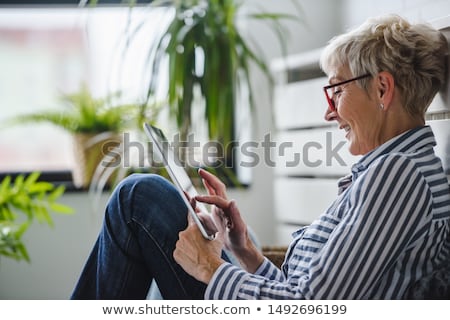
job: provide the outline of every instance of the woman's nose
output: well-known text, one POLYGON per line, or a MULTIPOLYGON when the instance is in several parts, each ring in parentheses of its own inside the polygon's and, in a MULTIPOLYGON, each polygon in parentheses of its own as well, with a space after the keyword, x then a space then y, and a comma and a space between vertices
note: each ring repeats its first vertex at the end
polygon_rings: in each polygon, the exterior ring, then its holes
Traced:
POLYGON ((337 119, 337 114, 336 110, 333 110, 328 106, 324 115, 324 119, 327 121, 333 121, 337 119))

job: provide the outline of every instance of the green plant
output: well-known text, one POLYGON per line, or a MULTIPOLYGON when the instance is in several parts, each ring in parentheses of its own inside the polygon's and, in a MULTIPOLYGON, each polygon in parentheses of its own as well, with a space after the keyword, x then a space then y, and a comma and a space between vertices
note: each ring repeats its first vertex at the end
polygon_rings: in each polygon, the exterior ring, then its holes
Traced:
POLYGON ((14 181, 8 176, 4 178, 0 185, 0 255, 19 260, 24 260, 29 262, 30 258, 22 237, 34 220, 53 226, 53 221, 50 213, 55 213, 68 214, 73 212, 72 208, 57 202, 60 196, 64 193, 65 189, 63 185, 56 187, 49 182, 37 181, 40 175, 38 172, 34 172, 27 177, 20 175, 16 177, 14 181))
MULTIPOLYGON (((262 54, 253 49, 245 38, 238 22, 250 19, 268 23, 277 36, 284 53, 286 49, 285 37, 287 33, 281 22, 286 19, 301 22, 301 10, 295 0, 291 0, 298 10, 298 14, 268 12, 244 13, 240 11, 243 0, 156 0, 151 2, 151 6, 166 6, 174 9, 173 18, 157 42, 151 45, 148 54, 148 69, 144 70, 150 74, 148 83, 143 84, 147 91, 147 105, 158 100, 157 93, 163 85, 161 74, 168 76, 167 100, 170 113, 175 120, 181 141, 188 141, 187 137, 196 125, 193 118, 193 107, 199 101, 203 101, 203 112, 208 131, 208 138, 219 143, 217 158, 229 167, 232 163, 231 155, 233 146, 237 100, 245 102, 240 108, 248 107, 253 111, 255 107, 254 92, 250 78, 251 66, 256 65, 272 83, 270 72, 262 54), (248 92, 247 96, 242 94, 248 92)), ((130 43, 134 37, 142 28, 144 21, 131 31, 126 43, 130 43)), ((129 1, 133 6, 137 1, 129 1)))
POLYGON ((87 133, 92 134, 106 132, 119 132, 128 126, 135 120, 140 108, 138 105, 130 104, 113 106, 114 100, 120 98, 120 93, 113 93, 104 98, 97 98, 93 96, 86 85, 82 85, 78 92, 69 94, 65 94, 61 96, 62 102, 66 105, 66 109, 58 110, 39 111, 33 113, 20 115, 10 120, 12 124, 16 124, 38 122, 45 122, 50 123, 71 133, 87 133))
MULTIPOLYGON (((170 3, 175 9, 175 15, 168 28, 154 48, 152 75, 149 86, 149 98, 158 86, 159 72, 167 72, 160 66, 166 56, 168 59, 169 71, 169 82, 168 97, 171 114, 175 117, 183 140, 192 128, 192 108, 195 97, 195 87, 198 86, 205 102, 204 115, 208 128, 209 139, 219 141, 225 146, 229 146, 234 137, 233 133, 236 101, 240 88, 245 87, 251 88, 250 73, 250 63, 255 63, 269 79, 271 79, 269 70, 261 55, 252 50, 238 26, 239 12, 242 2, 238 0, 194 0, 184 1, 160 1, 164 3, 170 3), (198 65, 202 65, 199 71, 198 65)), ((279 39, 284 47, 282 26, 280 20, 297 18, 290 14, 261 12, 246 14, 242 19, 254 19, 271 22, 275 32, 279 35, 279 39)), ((250 107, 255 108, 253 90, 249 90, 248 101, 250 107)))
POLYGON ((105 150, 103 149, 112 148, 120 149, 122 138, 120 134, 126 129, 133 129, 141 123, 143 117, 150 111, 155 112, 156 108, 145 108, 137 104, 122 104, 118 103, 121 97, 120 91, 100 98, 94 97, 86 85, 82 85, 78 92, 62 95, 61 99, 66 108, 58 110, 48 110, 19 115, 8 121, 7 125, 14 125, 28 123, 49 123, 62 129, 72 134, 74 141, 74 149, 75 165, 72 171, 74 183, 77 187, 87 188, 91 182, 96 170, 102 171, 105 169, 101 165, 105 150))

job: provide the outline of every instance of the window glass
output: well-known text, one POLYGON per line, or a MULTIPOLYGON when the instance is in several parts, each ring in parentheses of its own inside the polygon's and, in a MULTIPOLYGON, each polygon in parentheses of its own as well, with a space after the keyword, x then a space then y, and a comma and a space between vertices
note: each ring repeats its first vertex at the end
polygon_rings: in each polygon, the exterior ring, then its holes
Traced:
POLYGON ((74 162, 71 137, 68 133, 49 124, 33 124, 4 127, 4 121, 18 114, 50 109, 65 108, 60 99, 61 94, 74 92, 79 89, 82 82, 87 82, 94 96, 101 96, 120 90, 125 93, 124 98, 128 102, 142 100, 146 95, 142 84, 145 77, 142 67, 148 47, 161 29, 168 16, 168 9, 134 9, 131 17, 129 8, 98 8, 94 9, 66 8, 51 9, 47 8, 21 9, 0 8, 0 120, 0 173, 12 172, 72 170, 74 162), (131 44, 125 41, 127 33, 136 35, 131 44), (137 32, 132 31, 145 19, 144 26, 137 32))

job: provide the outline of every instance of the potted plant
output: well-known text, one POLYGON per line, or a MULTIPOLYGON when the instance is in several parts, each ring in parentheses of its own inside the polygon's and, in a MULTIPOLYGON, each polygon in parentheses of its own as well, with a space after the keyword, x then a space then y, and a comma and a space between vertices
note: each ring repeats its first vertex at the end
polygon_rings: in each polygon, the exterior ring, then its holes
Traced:
POLYGON ((132 123, 137 120, 142 108, 134 104, 123 104, 115 105, 115 101, 119 99, 120 93, 113 93, 104 98, 97 98, 92 95, 86 85, 82 85, 80 90, 75 93, 62 95, 62 102, 67 106, 62 111, 56 110, 38 112, 20 115, 10 120, 12 124, 17 124, 33 122, 48 122, 67 131, 73 135, 74 143, 75 166, 73 169, 73 178, 75 186, 85 188, 89 186, 95 171, 109 149, 119 146, 122 140, 120 134, 125 128, 133 127, 132 123))
POLYGON ((38 181, 40 174, 37 172, 33 172, 27 177, 19 174, 13 182, 9 175, 0 182, 0 256, 21 260, 30 261, 28 252, 22 238, 24 234, 35 220, 53 227, 53 220, 50 213, 68 214, 73 212, 72 208, 56 202, 65 191, 65 189, 63 185, 57 187, 48 182, 38 181))
MULTIPOLYGON (((158 101, 157 95, 161 87, 167 87, 167 97, 170 113, 175 120, 180 136, 180 141, 188 141, 187 137, 198 124, 198 119, 193 119, 193 107, 200 102, 207 128, 208 140, 218 142, 217 154, 218 164, 217 168, 233 167, 232 150, 235 137, 235 120, 237 107, 255 109, 254 93, 250 79, 251 66, 256 65, 271 82, 271 76, 262 54, 252 49, 239 26, 240 20, 253 19, 269 23, 285 51, 285 30, 281 22, 286 19, 300 21, 299 14, 265 12, 241 13, 242 0, 156 0, 151 2, 151 6, 165 6, 173 8, 173 18, 157 42, 151 46, 147 55, 149 68, 144 71, 150 74, 148 83, 144 84, 147 94, 148 103, 158 101), (161 74, 168 78, 168 84, 163 83, 161 74), (244 101, 243 105, 236 106, 238 101, 244 101)), ((131 38, 142 29, 140 24, 131 34, 131 38)), ((297 3, 293 1, 300 14, 301 10, 297 3)))

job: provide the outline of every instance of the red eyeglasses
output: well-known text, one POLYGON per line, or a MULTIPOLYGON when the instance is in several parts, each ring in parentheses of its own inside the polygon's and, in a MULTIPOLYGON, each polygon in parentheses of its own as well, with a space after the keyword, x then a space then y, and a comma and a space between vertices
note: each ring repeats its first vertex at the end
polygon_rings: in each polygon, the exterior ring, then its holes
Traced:
POLYGON ((336 109, 335 101, 332 99, 334 99, 334 95, 340 92, 340 90, 335 90, 337 91, 329 90, 339 86, 358 80, 371 76, 371 74, 365 74, 360 76, 350 79, 337 83, 325 86, 323 88, 330 110, 335 111, 336 109))

